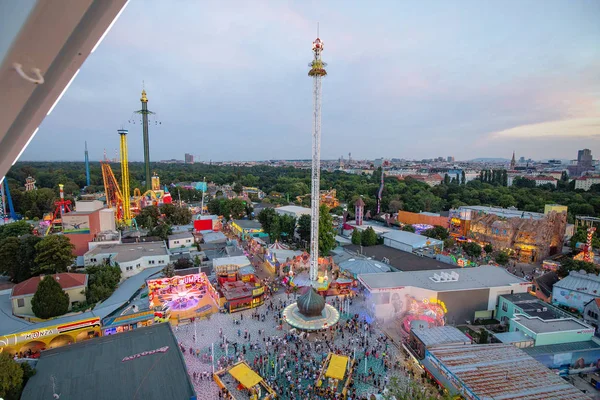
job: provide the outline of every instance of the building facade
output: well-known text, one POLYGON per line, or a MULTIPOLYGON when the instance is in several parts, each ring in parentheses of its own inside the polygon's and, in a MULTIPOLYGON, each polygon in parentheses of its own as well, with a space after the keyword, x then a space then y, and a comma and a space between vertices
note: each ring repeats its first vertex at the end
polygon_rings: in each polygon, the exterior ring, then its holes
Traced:
POLYGON ((552 294, 552 304, 569 308, 579 313, 583 313, 586 304, 600 296, 600 276, 593 274, 587 274, 584 272, 571 271, 569 275, 554 284, 552 294))
POLYGON ((117 265, 121 268, 122 274, 122 279, 135 275, 143 270, 147 268, 162 266, 166 266, 170 260, 170 253, 164 242, 142 242, 140 243, 100 245, 85 253, 84 258, 84 266, 99 265, 104 264, 117 265))
POLYGON ((69 298, 69 311, 75 304, 86 302, 85 290, 87 287, 88 275, 84 274, 64 273, 59 274, 33 277, 16 285, 12 289, 10 298, 12 307, 13 314, 18 316, 29 317, 34 317, 31 301, 37 290, 37 288, 42 279, 55 279, 60 285, 64 292, 68 294, 69 298))

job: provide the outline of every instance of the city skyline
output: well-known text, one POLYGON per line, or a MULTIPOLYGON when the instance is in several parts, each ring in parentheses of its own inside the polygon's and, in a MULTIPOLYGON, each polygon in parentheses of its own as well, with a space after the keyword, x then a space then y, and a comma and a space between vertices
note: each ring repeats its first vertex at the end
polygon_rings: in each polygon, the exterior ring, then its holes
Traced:
POLYGON ((452 155, 457 161, 489 157, 510 159, 513 150, 534 159, 574 159, 578 149, 589 148, 594 155, 600 153, 600 79, 596 72, 600 63, 599 3, 547 2, 541 14, 537 3, 511 2, 480 7, 475 2, 463 3, 460 10, 447 3, 432 6, 378 3, 378 7, 365 7, 357 3, 288 3, 264 2, 223 5, 212 1, 198 5, 185 3, 173 8, 156 1, 130 3, 96 52, 89 57, 68 91, 45 121, 21 160, 83 160, 85 140, 92 160, 100 159, 105 148, 110 158, 118 144, 117 128, 124 127, 130 130, 129 147, 131 161, 143 160, 141 123, 131 124, 144 80, 150 107, 163 124, 150 126, 150 161, 182 157, 185 152, 199 156, 201 161, 292 159, 310 159, 311 91, 306 84, 306 66, 311 58, 310 45, 316 33, 316 23, 321 22, 321 37, 327 44, 329 68, 335 73, 325 83, 327 91, 323 101, 323 159, 336 159, 351 152, 359 159, 390 158, 421 159, 452 155), (70 143, 55 151, 55 143, 70 143))

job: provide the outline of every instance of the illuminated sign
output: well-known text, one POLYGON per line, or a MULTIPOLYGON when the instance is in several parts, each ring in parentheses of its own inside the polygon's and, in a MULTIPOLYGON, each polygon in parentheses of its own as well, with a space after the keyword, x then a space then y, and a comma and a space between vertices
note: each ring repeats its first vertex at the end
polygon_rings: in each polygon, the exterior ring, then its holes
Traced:
POLYGON ((147 351, 133 355, 122 358, 122 362, 129 361, 135 359, 140 358, 144 356, 150 355, 158 353, 165 353, 169 350, 169 346, 165 346, 154 350, 147 351))
POLYGON ((264 287, 262 287, 254 289, 252 293, 253 293, 253 296, 258 296, 264 293, 264 287))

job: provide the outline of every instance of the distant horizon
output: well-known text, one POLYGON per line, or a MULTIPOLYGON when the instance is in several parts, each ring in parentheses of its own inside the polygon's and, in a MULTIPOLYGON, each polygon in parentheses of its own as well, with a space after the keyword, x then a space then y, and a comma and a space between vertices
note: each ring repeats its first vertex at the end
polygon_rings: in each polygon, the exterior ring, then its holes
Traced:
POLYGON ((476 153, 510 159, 513 150, 535 160, 552 153, 552 158, 573 159, 578 149, 589 148, 600 156, 600 3, 582 0, 531 2, 513 0, 497 3, 472 1, 428 3, 381 0, 376 4, 335 1, 315 4, 298 0, 246 2, 168 2, 150 0, 130 2, 96 51, 88 57, 69 89, 42 124, 22 158, 29 160, 82 159, 86 140, 91 158, 101 157, 105 148, 110 157, 119 144, 117 129, 128 128, 129 159, 143 159, 142 132, 139 116, 141 90, 145 88, 151 114, 149 132, 150 160, 163 160, 188 152, 203 161, 311 158, 313 87, 307 71, 318 21, 328 75, 323 79, 322 135, 321 156, 333 160, 352 152, 366 159, 385 158, 425 159, 428 154, 440 153, 463 160, 477 158, 476 153))

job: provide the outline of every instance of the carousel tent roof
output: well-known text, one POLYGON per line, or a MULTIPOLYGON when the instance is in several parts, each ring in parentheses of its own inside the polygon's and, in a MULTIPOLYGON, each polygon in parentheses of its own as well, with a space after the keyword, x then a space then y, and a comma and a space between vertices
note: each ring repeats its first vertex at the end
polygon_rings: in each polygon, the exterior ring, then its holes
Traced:
POLYGON ((325 374, 326 377, 341 380, 344 378, 348 362, 350 357, 337 355, 332 353, 328 368, 325 374))
POLYGON ((269 245, 268 248, 274 250, 288 250, 289 248, 289 246, 283 244, 278 241, 275 241, 275 243, 269 245))
POLYGON ((354 275, 376 273, 386 272, 390 272, 391 268, 386 264, 370 259, 356 259, 352 258, 345 261, 339 262, 339 267, 343 270, 350 272, 354 275))
POLYGON ((263 380, 260 376, 244 363, 240 363, 229 370, 229 373, 241 384, 246 388, 251 388, 259 383, 263 380))

